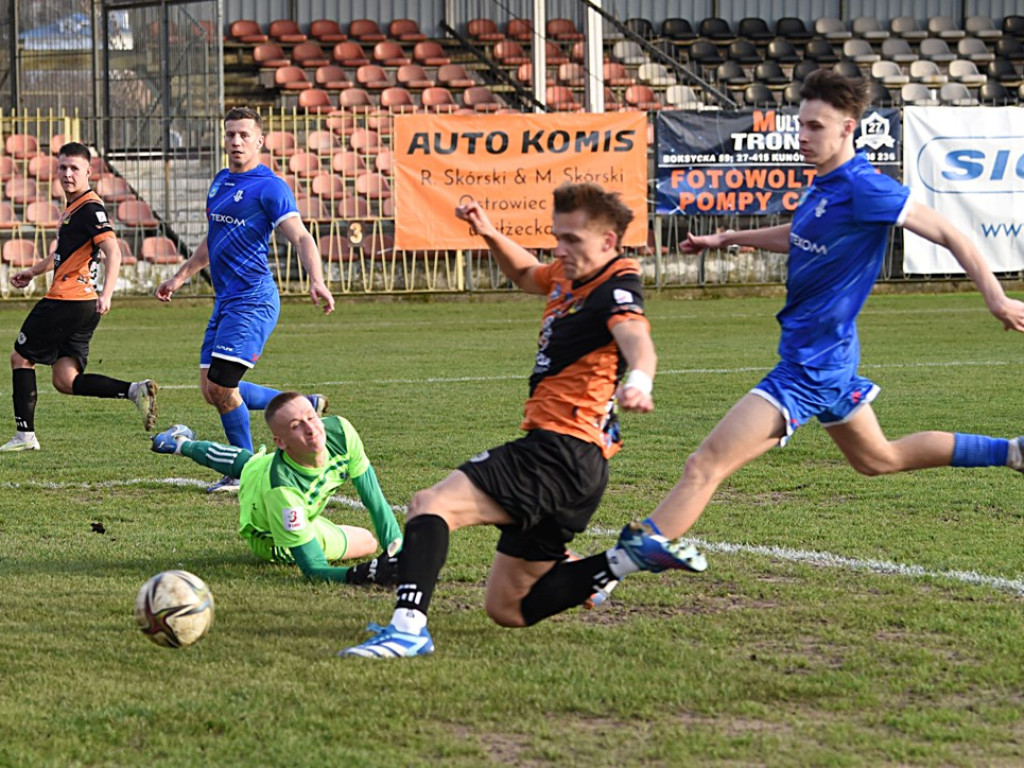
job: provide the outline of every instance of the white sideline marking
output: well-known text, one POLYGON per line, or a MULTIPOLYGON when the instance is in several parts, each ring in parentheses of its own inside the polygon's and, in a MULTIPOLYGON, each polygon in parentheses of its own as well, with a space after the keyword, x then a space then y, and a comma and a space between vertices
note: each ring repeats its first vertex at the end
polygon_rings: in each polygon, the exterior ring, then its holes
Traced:
MULTIPOLYGON (((825 567, 913 578, 936 578, 1005 591, 1024 597, 1024 580, 985 575, 972 571, 933 571, 917 565, 870 559, 853 558, 826 552, 794 549, 771 545, 736 544, 725 542, 711 542, 698 538, 686 537, 706 552, 715 552, 725 554, 750 554, 792 562, 805 563, 825 567)), ((191 487, 206 487, 210 482, 191 478, 164 478, 160 479, 132 479, 91 483, 19 482, 0 483, 0 488, 61 490, 76 489, 109 488, 156 484, 191 487)), ((347 497, 334 495, 331 500, 350 509, 366 509, 361 502, 347 497)), ((618 537, 618 530, 595 527, 586 531, 584 535, 618 537)), ((399 514, 406 514, 407 506, 392 505, 392 510, 399 514)))

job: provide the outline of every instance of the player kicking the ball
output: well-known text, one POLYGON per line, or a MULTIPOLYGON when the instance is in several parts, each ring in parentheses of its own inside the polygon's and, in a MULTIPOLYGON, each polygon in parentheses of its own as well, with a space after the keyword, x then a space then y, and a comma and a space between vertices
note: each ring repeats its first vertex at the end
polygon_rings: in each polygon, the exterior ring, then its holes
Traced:
MULTIPOLYGON (((466 526, 495 525, 501 532, 487 584, 486 613, 502 627, 524 627, 584 602, 617 579, 616 562, 627 556, 619 550, 576 560, 566 555, 566 545, 586 527, 601 498, 608 480, 608 459, 621 448, 620 428, 613 405, 636 412, 651 412, 656 356, 644 311, 639 263, 620 254, 621 242, 634 213, 617 196, 593 184, 565 184, 554 192, 553 232, 556 240, 554 263, 542 265, 535 256, 498 231, 475 200, 455 210, 483 237, 505 275, 525 292, 548 296, 522 426, 527 436, 476 455, 432 488, 416 493, 410 503, 403 551, 399 558, 397 603, 388 627, 370 626, 375 635, 360 645, 343 650, 339 655, 373 658, 411 657, 431 653, 435 647, 427 627, 427 613, 437 578, 447 556, 450 531, 466 526)), ((693 570, 703 570, 704 560, 693 548, 676 554, 693 570)))
POLYGON ((789 252, 786 304, 777 317, 782 328, 779 350, 781 361, 727 413, 686 462, 683 476, 645 523, 636 525, 626 548, 637 569, 652 570, 673 565, 647 546, 653 536, 679 537, 693 525, 722 480, 776 445, 783 445, 796 428, 816 417, 855 470, 869 476, 943 466, 973 467, 1006 466, 1024 472, 1023 438, 1009 439, 928 430, 890 441, 883 433, 871 405, 879 386, 858 374, 859 352, 856 318, 878 276, 891 226, 900 226, 949 249, 981 293, 989 310, 1007 330, 1024 331, 1024 304, 1008 298, 971 240, 934 210, 909 200, 910 190, 879 173, 853 147, 854 130, 867 102, 866 84, 850 81, 829 69, 810 74, 801 88, 800 147, 805 159, 816 167, 816 178, 794 214, 791 225, 689 238, 682 248, 688 252, 739 245, 789 252))
POLYGON ((402 545, 401 531, 379 485, 360 438, 352 424, 337 415, 321 419, 307 397, 295 392, 281 392, 270 401, 264 414, 278 450, 268 454, 219 443, 196 441, 190 428, 178 424, 152 438, 153 452, 183 455, 226 476, 239 479, 239 533, 257 557, 268 562, 296 563, 308 579, 333 582, 395 584, 395 555, 402 545), (370 516, 378 538, 363 527, 335 524, 321 514, 334 492, 349 476, 370 516), (353 567, 330 566, 329 562, 368 556, 377 550, 378 540, 384 544, 385 554, 353 567))

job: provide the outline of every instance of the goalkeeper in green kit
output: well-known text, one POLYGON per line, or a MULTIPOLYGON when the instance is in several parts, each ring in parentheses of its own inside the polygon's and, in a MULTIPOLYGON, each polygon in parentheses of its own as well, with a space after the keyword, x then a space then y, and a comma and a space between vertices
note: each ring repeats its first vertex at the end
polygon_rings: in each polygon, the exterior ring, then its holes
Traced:
POLYGON ((253 453, 237 446, 195 440, 191 429, 178 424, 152 437, 153 452, 183 455, 204 466, 239 479, 239 534, 258 557, 268 562, 296 563, 308 579, 356 584, 394 584, 397 573, 396 555, 402 544, 402 534, 391 508, 383 495, 358 433, 348 421, 336 415, 320 419, 307 397, 296 392, 282 392, 271 400, 264 413, 278 451, 253 453), (350 477, 371 518, 376 536, 364 527, 335 524, 321 514, 334 491, 350 477), (376 558, 353 567, 333 566, 329 562, 364 557, 377 551, 379 541, 385 552, 376 558))

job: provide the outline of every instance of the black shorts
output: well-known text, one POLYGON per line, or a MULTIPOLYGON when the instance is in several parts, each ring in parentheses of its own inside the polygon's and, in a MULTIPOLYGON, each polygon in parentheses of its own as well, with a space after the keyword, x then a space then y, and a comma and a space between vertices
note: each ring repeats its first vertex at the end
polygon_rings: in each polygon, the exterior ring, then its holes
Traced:
POLYGON ((564 557, 566 544, 584 530, 600 501, 608 481, 608 463, 598 446, 579 439, 544 430, 533 430, 524 437, 475 456, 459 467, 477 487, 496 501, 516 522, 498 527, 501 531, 497 549, 503 554, 531 561, 559 560, 564 557))
POLYGON ((23 323, 14 346, 16 352, 32 363, 51 366, 61 357, 70 357, 76 360, 80 371, 84 371, 88 362, 90 340, 102 316, 96 312, 96 300, 70 301, 43 298, 33 308, 23 323))

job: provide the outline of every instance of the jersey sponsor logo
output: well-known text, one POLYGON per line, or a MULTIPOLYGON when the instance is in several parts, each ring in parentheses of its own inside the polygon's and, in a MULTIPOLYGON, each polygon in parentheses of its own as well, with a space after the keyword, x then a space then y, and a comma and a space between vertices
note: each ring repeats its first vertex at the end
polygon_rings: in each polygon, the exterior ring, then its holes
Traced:
POLYGON ((303 509, 289 508, 282 509, 282 521, 284 529, 288 531, 292 531, 300 529, 306 525, 305 515, 303 509))
POLYGON ((101 225, 104 225, 108 223, 108 219, 106 214, 103 210, 99 210, 95 213, 97 222, 101 225))
POLYGON ((632 292, 622 289, 613 289, 613 299, 618 304, 630 304, 634 302, 634 298, 632 292))
POLYGON ((484 451, 475 455, 468 460, 473 463, 478 463, 486 460, 490 457, 489 451, 484 451))
POLYGON ((790 237, 790 243, 797 248, 816 254, 827 255, 828 251, 828 245, 816 243, 795 233, 791 232, 790 237))
POLYGON ((245 218, 239 219, 231 215, 211 212, 209 216, 211 220, 218 223, 244 227, 246 225, 245 218))

